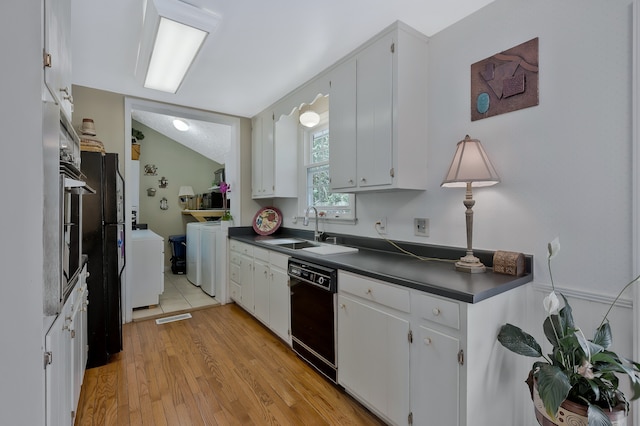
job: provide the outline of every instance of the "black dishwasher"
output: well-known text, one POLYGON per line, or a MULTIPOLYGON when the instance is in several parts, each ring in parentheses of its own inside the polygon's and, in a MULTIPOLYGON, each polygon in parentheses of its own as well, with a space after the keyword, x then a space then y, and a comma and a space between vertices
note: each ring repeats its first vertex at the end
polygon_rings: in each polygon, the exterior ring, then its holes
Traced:
POLYGON ((333 382, 337 383, 336 348, 336 314, 337 270, 290 257, 288 264, 288 274, 290 278, 291 326, 293 350, 303 359, 333 382))

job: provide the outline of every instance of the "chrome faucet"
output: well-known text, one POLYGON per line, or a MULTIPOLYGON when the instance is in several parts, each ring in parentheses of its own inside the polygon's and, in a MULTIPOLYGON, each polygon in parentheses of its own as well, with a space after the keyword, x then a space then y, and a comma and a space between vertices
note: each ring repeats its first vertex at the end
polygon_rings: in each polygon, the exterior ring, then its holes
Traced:
POLYGON ((309 206, 305 211, 305 216, 303 222, 303 226, 308 226, 309 222, 309 214, 310 210, 313 210, 315 214, 315 226, 314 237, 314 241, 319 241, 320 234, 318 228, 318 213, 317 209, 313 206, 309 206))

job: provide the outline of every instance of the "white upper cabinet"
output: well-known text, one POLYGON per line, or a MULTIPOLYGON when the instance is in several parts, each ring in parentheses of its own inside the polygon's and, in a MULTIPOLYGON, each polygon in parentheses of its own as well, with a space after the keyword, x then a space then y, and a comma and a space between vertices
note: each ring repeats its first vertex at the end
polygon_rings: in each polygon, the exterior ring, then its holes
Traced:
POLYGON ((73 100, 71 90, 72 81, 71 76, 71 0, 45 0, 44 5, 44 74, 45 84, 49 91, 70 121, 72 116, 73 108, 73 100))
POLYGON ((426 190, 427 136, 427 38, 404 24, 397 22, 356 51, 353 56, 330 71, 330 133, 332 142, 330 147, 331 189, 345 192, 374 191, 394 189, 426 190))
POLYGON ((252 125, 252 198, 268 198, 273 197, 274 191, 274 143, 273 118, 271 113, 267 112, 253 118, 252 125))
POLYGON ((330 86, 329 106, 330 118, 329 122, 330 134, 330 172, 332 189, 351 189, 356 187, 356 74, 356 60, 352 59, 335 68, 331 73, 330 86))
POLYGON ((297 160, 298 116, 297 112, 287 116, 282 116, 274 123, 274 114, 270 111, 254 117, 252 121, 252 198, 297 197, 297 160))

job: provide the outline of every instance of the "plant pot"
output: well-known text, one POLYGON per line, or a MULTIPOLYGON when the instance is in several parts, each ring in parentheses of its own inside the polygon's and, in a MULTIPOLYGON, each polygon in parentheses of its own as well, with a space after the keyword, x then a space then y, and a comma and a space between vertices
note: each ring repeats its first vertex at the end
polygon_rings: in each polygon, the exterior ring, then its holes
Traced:
MULTIPOLYGON (((566 400, 562 403, 557 413, 555 420, 551 418, 545 409, 542 401, 539 396, 535 379, 533 380, 527 380, 532 394, 532 398, 534 406, 535 415, 539 425, 544 426, 588 426, 587 406, 566 400)), ((627 426, 627 420, 628 416, 626 415, 623 406, 610 412, 604 411, 613 426, 627 426)))

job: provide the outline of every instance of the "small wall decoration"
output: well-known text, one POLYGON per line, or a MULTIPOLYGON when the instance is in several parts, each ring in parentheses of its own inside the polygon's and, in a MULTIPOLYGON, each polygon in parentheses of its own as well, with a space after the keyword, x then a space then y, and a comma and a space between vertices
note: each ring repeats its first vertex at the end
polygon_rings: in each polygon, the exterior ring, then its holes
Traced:
POLYGON ((159 182, 159 188, 166 188, 168 184, 168 180, 163 176, 162 177, 158 182, 159 182))
POLYGON ((168 199, 167 201, 166 197, 163 197, 160 201, 160 209, 162 210, 166 210, 169 208, 168 203, 168 199))
POLYGON ((157 168, 155 165, 151 164, 146 164, 144 167, 144 174, 147 175, 153 176, 157 175, 157 168))
POLYGON ((471 65, 471 120, 473 121, 529 107, 539 105, 538 78, 538 37, 526 42, 471 65))

